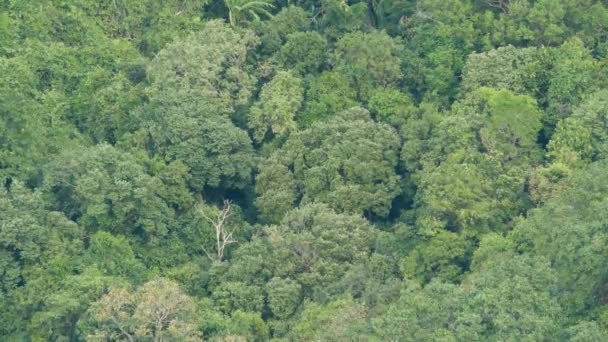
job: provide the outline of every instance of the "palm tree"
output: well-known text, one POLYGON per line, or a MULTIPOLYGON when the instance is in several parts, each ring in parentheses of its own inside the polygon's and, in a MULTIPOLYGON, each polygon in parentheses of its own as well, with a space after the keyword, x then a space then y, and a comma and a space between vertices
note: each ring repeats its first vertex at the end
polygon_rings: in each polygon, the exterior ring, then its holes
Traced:
POLYGON ((254 18, 256 20, 260 20, 260 16, 272 17, 272 14, 267 10, 275 8, 275 6, 272 2, 272 0, 225 0, 225 3, 228 8, 229 12, 229 21, 232 26, 235 26, 242 17, 247 16, 254 18))

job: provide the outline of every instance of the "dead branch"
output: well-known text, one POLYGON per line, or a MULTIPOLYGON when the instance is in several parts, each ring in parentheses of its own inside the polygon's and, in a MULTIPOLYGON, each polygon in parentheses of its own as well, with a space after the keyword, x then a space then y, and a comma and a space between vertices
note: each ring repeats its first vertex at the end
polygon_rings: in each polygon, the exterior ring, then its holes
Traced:
MULTIPOLYGON (((226 231, 226 223, 228 219, 232 215, 231 208, 231 200, 224 200, 224 205, 222 209, 215 218, 211 218, 204 213, 202 209, 199 208, 199 211, 202 217, 206 219, 214 227, 216 238, 216 253, 215 258, 220 261, 223 260, 225 248, 230 244, 239 242, 232 238, 233 232, 226 231)), ((207 255, 210 259, 215 259, 206 251, 203 247, 203 250, 207 255)))

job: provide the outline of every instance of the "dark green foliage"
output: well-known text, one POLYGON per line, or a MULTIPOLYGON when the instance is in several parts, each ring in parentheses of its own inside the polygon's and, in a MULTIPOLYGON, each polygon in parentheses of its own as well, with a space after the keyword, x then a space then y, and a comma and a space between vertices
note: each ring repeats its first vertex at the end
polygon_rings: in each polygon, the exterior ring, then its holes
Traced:
POLYGON ((360 98, 367 99, 370 95, 373 89, 393 86, 398 84, 402 76, 400 68, 399 54, 400 54, 402 47, 396 39, 390 37, 384 32, 380 32, 362 33, 358 32, 344 35, 336 44, 336 48, 332 57, 332 63, 335 67, 336 71, 346 76, 349 81, 351 86, 357 91, 360 98))
POLYGON ((213 290, 213 299, 218 309, 225 313, 230 313, 239 310, 253 312, 261 311, 263 303, 263 296, 262 289, 256 286, 249 285, 239 282, 226 282, 213 290))
POLYGON ((469 92, 482 87, 486 87, 510 90, 518 94, 525 94, 536 96, 547 81, 548 56, 545 49, 539 49, 535 47, 523 48, 517 48, 510 45, 482 53, 469 55, 468 59, 463 72, 463 92, 469 92))
POLYGON ((608 341, 607 203, 608 193, 608 4, 600 0, 111 0, 0 0, 0 341, 275 341, 608 341))
POLYGON ((262 142, 266 136, 275 136, 279 137, 284 136, 296 129, 296 123, 295 116, 301 105, 303 96, 303 92, 300 79, 294 76, 289 72, 279 71, 273 78, 273 79, 262 88, 259 99, 250 110, 248 124, 249 128, 252 130, 254 139, 258 142, 262 142))
POLYGON ((268 304, 274 316, 280 319, 284 319, 292 315, 300 303, 301 298, 301 285, 295 281, 278 278, 274 278, 267 284, 268 300, 268 304))
POLYGON ((603 294, 606 274, 600 265, 606 260, 603 241, 605 235, 604 212, 606 188, 605 162, 597 162, 575 173, 559 191, 541 208, 532 210, 528 218, 518 224, 514 237, 522 249, 549 258, 559 277, 560 300, 570 312, 581 314, 589 308, 603 304, 603 294))
POLYGON ((287 36, 287 40, 276 56, 277 62, 284 67, 293 70, 302 75, 314 74, 320 70, 327 62, 326 52, 327 48, 327 41, 323 36, 316 32, 297 32, 287 36))
POLYGON ((334 72, 325 72, 320 75, 310 80, 306 93, 305 102, 305 109, 299 118, 300 126, 307 127, 314 122, 328 117, 357 105, 355 90, 349 85, 348 80, 344 75, 334 72))
POLYGON ((263 216, 271 220, 281 217, 282 209, 288 199, 293 203, 298 199, 303 203, 323 202, 337 210, 362 214, 370 212, 384 217, 389 213, 391 201, 397 196, 399 177, 396 173, 400 141, 396 133, 389 125, 375 123, 371 120, 367 111, 360 108, 353 108, 338 115, 330 121, 320 121, 309 128, 291 136, 282 150, 261 166, 256 189, 259 195, 257 205, 263 216))

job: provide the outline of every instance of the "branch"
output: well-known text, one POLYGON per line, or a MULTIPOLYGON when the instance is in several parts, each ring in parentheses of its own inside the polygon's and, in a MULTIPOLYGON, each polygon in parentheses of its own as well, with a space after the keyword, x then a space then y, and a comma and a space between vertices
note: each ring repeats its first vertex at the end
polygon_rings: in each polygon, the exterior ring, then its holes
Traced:
POLYGON ((132 336, 124 329, 116 318, 114 316, 111 318, 112 320, 123 335, 125 335, 130 342, 134 342, 134 340, 132 336))
MULTIPOLYGON (((218 213, 216 219, 214 220, 207 216, 199 206, 199 212, 203 218, 210 222, 213 227, 215 231, 216 239, 216 256, 219 261, 222 261, 223 256, 224 252, 226 246, 233 243, 237 243, 237 241, 232 239, 232 232, 226 232, 225 228, 225 224, 228 218, 232 216, 231 207, 231 200, 224 200, 224 206, 222 210, 218 213)), ((207 255, 210 259, 214 260, 208 252, 203 248, 203 250, 207 255)))

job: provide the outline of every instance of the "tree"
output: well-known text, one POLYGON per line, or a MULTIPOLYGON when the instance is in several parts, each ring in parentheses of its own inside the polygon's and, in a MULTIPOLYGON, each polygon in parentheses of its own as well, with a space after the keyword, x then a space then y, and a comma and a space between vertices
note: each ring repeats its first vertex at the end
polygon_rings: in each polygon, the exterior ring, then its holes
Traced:
POLYGON ((467 57, 472 52, 486 49, 486 44, 477 37, 483 35, 483 29, 475 30, 472 19, 475 15, 471 1, 453 0, 438 1, 434 0, 422 0, 416 2, 412 13, 400 19, 401 32, 403 32, 405 47, 402 51, 401 58, 404 80, 403 85, 414 95, 417 100, 424 100, 446 106, 453 102, 457 95, 461 72, 467 57))
POLYGON ((333 41, 337 40, 346 33, 357 32, 364 32, 371 28, 371 24, 368 15, 368 5, 365 1, 351 4, 341 0, 328 0, 317 3, 313 3, 309 6, 315 9, 315 16, 313 19, 314 23, 319 26, 320 30, 333 41))
POLYGON ((602 213, 606 204, 605 195, 608 191, 604 180, 606 176, 605 163, 602 161, 593 163, 575 172, 571 177, 564 180, 557 193, 548 199, 542 207, 530 210, 526 219, 519 221, 512 235, 520 250, 533 255, 537 258, 547 258, 557 274, 559 301, 570 314, 581 314, 603 303, 605 271, 601 266, 605 261, 607 253, 606 248, 600 243, 605 237, 605 217, 602 213))
POLYGON ((86 254, 83 258, 87 264, 94 264, 105 275, 119 277, 123 277, 137 283, 142 282, 147 274, 147 270, 140 260, 138 260, 126 237, 121 235, 115 236, 107 232, 101 231, 91 236, 91 242, 86 254))
MULTIPOLYGON (((4 323, 0 328, 0 335, 8 339, 18 339, 39 334, 32 321, 32 317, 48 309, 46 305, 52 296, 61 290, 61 286, 69 287, 64 283, 72 274, 72 267, 82 264, 83 239, 84 235, 82 229, 75 223, 67 219, 63 214, 47 210, 44 198, 40 192, 32 192, 20 181, 13 181, 9 187, 0 186, 0 209, 3 213, 0 218, 0 290, 3 294, 0 303, 4 309, 0 315, 4 323)), ((56 335, 60 336, 70 330, 69 308, 70 304, 66 303, 65 307, 55 313, 56 321, 48 320, 56 335)), ((49 331, 40 334, 41 338, 49 331)), ((70 303, 75 303, 72 298, 70 303)))
POLYGON ((224 205, 222 209, 218 213, 216 218, 211 218, 205 214, 203 210, 199 208, 199 212, 207 221, 211 223, 215 231, 216 247, 216 256, 212 257, 206 250, 205 252, 210 259, 214 260, 216 259, 221 262, 224 257, 224 251, 227 246, 234 243, 238 242, 232 238, 233 232, 228 232, 226 226, 225 226, 229 217, 232 215, 231 210, 231 200, 224 200, 224 205))
POLYGON ((245 67, 246 58, 250 50, 257 45, 258 40, 252 32, 245 30, 238 32, 218 20, 207 22, 200 32, 193 33, 166 46, 151 63, 148 72, 151 82, 148 92, 152 103, 163 108, 179 107, 203 113, 207 116, 218 114, 231 114, 238 106, 246 103, 250 95, 255 79, 249 75, 245 67))
POLYGON ((269 11, 275 7, 271 0, 225 0, 225 3, 228 8, 229 14, 229 21, 230 25, 235 26, 247 17, 251 17, 256 20, 260 20, 260 16, 272 17, 272 15, 269 11))
POLYGON ((44 184, 44 188, 50 196, 50 205, 78 222, 89 232, 101 230, 128 235, 141 234, 142 240, 156 239, 167 235, 176 214, 162 196, 164 185, 160 179, 146 174, 142 165, 136 163, 132 156, 109 145, 102 144, 88 148, 72 151, 67 151, 47 166, 44 184))
POLYGON ((536 45, 556 45, 562 43, 568 33, 568 27, 566 26, 567 14, 565 2, 552 0, 533 1, 510 1, 507 12, 499 16, 494 24, 495 26, 495 44, 510 44, 519 45, 523 44, 536 45))
POLYGON ((607 91, 598 91, 587 96, 581 105, 575 108, 571 116, 559 122, 552 138, 547 147, 551 155, 558 160, 567 158, 568 153, 575 153, 579 160, 587 162, 606 159, 608 150, 608 137, 605 132, 605 128, 608 123, 606 115, 608 107, 608 103, 606 100, 607 91))
MULTIPOLYGON (((120 278, 102 275, 96 267, 79 264, 80 272, 75 272, 65 266, 76 266, 67 264, 65 260, 60 259, 56 262, 50 263, 46 270, 36 269, 37 276, 35 280, 30 282, 27 287, 23 288, 19 304, 24 308, 28 308, 27 317, 28 326, 25 332, 26 336, 30 336, 34 340, 57 340, 82 339, 82 332, 79 326, 80 318, 85 315, 90 305, 106 291, 109 286, 125 286, 125 281, 120 278)), ((72 258, 77 263, 82 260, 78 258, 72 258)))
POLYGON ((459 151, 449 155, 447 160, 434 169, 422 173, 417 177, 416 182, 418 189, 415 200, 415 204, 418 209, 417 222, 419 234, 432 236, 440 229, 446 229, 452 231, 475 235, 489 231, 504 231, 508 229, 509 222, 513 216, 526 209, 525 179, 523 171, 518 168, 510 169, 494 158, 471 151, 459 151))
POLYGON ((462 278, 464 272, 468 262, 468 257, 472 248, 471 242, 467 240, 464 234, 458 234, 448 231, 439 231, 436 235, 416 246, 402 262, 402 272, 407 279, 416 279, 424 285, 433 279, 445 282, 456 282, 462 278))
POLYGON ((370 119, 368 111, 358 108, 353 108, 326 122, 317 122, 310 127, 291 136, 283 148, 275 153, 269 160, 279 162, 283 167, 263 163, 260 170, 256 190, 259 195, 257 206, 267 218, 280 217, 280 210, 286 206, 286 202, 277 202, 277 198, 293 200, 290 204, 294 205, 295 199, 302 203, 324 202, 339 211, 359 213, 372 213, 384 217, 389 214, 391 202, 399 192, 399 177, 396 172, 400 142, 395 130, 388 125, 375 123, 370 119), (296 193, 289 193, 295 189, 296 193))
POLYGON ((312 204, 289 212, 278 226, 271 226, 266 229, 266 234, 270 244, 270 253, 273 264, 273 276, 293 279, 301 285, 304 298, 311 298, 317 301, 323 301, 345 291, 339 281, 355 265, 363 263, 367 260, 371 248, 370 243, 373 239, 374 233, 369 223, 359 216, 350 214, 340 214, 320 204, 312 204))
POLYGON ((481 317, 473 313, 466 312, 466 292, 457 285, 432 282, 423 288, 413 281, 407 281, 402 290, 400 299, 388 307, 384 313, 372 321, 374 332, 381 340, 419 341, 424 340, 467 340, 472 341, 481 339, 481 317))
POLYGON ((368 104, 368 108, 374 116, 376 121, 386 123, 398 128, 406 124, 411 118, 416 109, 409 96, 396 89, 380 89, 372 93, 368 104))
POLYGON ((74 126, 65 121, 63 117, 67 100, 60 91, 40 92, 39 87, 43 82, 36 73, 37 65, 23 56, 10 58, 0 57, 0 97, 7 99, 0 104, 0 179, 4 180, 8 177, 25 181, 32 180, 39 181, 39 167, 50 160, 51 156, 66 148, 76 146, 84 140, 76 130, 74 126))
POLYGON ((314 74, 321 70, 326 65, 328 42, 323 36, 316 32, 295 32, 287 36, 287 40, 275 56, 278 63, 285 68, 292 70, 302 76, 306 76, 310 74, 314 74))
POLYGON ((283 46, 287 39, 287 35, 308 30, 310 27, 311 21, 309 17, 309 13, 302 7, 293 5, 283 7, 276 15, 265 21, 256 21, 252 22, 252 27, 260 38, 261 45, 260 49, 260 53, 265 56, 269 56, 277 52, 283 46))
POLYGON ((483 253, 476 256, 471 271, 463 280, 461 285, 445 284, 435 280, 422 288, 415 282, 406 280, 400 299, 392 305, 379 317, 373 321, 374 331, 384 340, 401 340, 408 341, 431 340, 467 340, 471 341, 500 340, 519 340, 528 338, 539 342, 546 338, 557 339, 560 335, 561 317, 563 313, 556 297, 558 283, 556 275, 545 259, 527 255, 519 255, 511 249, 513 245, 503 244, 495 238, 482 241, 480 249, 483 253))
POLYGON ((595 0, 105 0, 0 1, 0 341, 293 341, 604 341, 608 332, 608 160, 608 2, 595 0))
POLYGON ((246 312, 261 312, 264 304, 264 297, 262 288, 258 286, 234 281, 225 281, 215 288, 214 287, 212 297, 217 308, 226 314, 229 314, 239 310, 246 312))
MULTIPOLYGON (((82 117, 78 119, 80 128, 96 142, 117 143, 125 134, 133 132, 139 127, 138 115, 128 115, 125 113, 134 113, 138 107, 142 105, 144 101, 143 95, 144 91, 143 85, 135 77, 136 70, 126 71, 113 75, 104 70, 99 70, 87 76, 74 102, 74 110, 82 117)), ((137 64, 132 69, 143 68, 142 64, 137 64)))
POLYGON ((508 11, 509 9, 509 0, 482 0, 479 2, 481 2, 485 4, 490 7, 494 8, 504 13, 508 11))
POLYGON ((324 340, 343 341, 364 338, 365 334, 365 323, 367 312, 363 306, 355 302, 352 298, 346 297, 331 302, 326 305, 321 305, 314 303, 310 303, 306 305, 301 317, 293 329, 292 338, 298 340, 303 340, 307 341, 316 340, 324 340))
POLYGON ((470 97, 455 105, 453 110, 456 114, 465 116, 478 130, 478 142, 487 154, 494 155, 503 160, 508 161, 512 160, 516 161, 525 158, 538 158, 538 146, 537 141, 539 132, 542 127, 543 114, 537 107, 536 101, 528 96, 514 94, 510 91, 487 88, 481 88, 470 97))
POLYGON ((135 332, 131 331, 132 328, 129 325, 129 311, 131 306, 133 306, 132 299, 133 301, 132 295, 127 289, 116 289, 103 296, 96 304, 97 308, 93 309, 96 311, 95 315, 95 319, 107 321, 109 326, 114 327, 117 331, 113 332, 111 328, 105 332, 100 332, 88 337, 91 339, 97 339, 101 340, 105 338, 116 339, 126 338, 130 342, 135 342, 135 332))
POLYGON ((539 341, 548 338, 554 340, 558 338, 563 312, 557 297, 559 283, 555 273, 546 259, 528 255, 519 255, 511 251, 503 253, 495 251, 488 260, 479 263, 472 268, 472 272, 463 282, 462 286, 467 292, 467 311, 472 313, 483 319, 480 323, 483 328, 481 332, 481 340, 519 340, 528 338, 539 341))
POLYGON ((294 76, 289 72, 279 71, 270 82, 264 85, 261 91, 260 97, 250 110, 248 125, 253 131, 253 135, 256 141, 260 142, 264 141, 267 136, 284 136, 288 134, 296 128, 296 114, 302 104, 303 96, 303 91, 300 79, 294 76))
POLYGON ((187 177, 188 183, 193 190, 200 191, 206 186, 217 188, 231 188, 242 189, 251 182, 254 163, 253 149, 251 141, 246 131, 237 127, 227 118, 222 117, 202 118, 188 118, 186 112, 176 111, 167 116, 163 120, 167 125, 159 136, 159 148, 168 162, 182 162, 188 166, 189 170, 187 177))
POLYGON ((141 120, 143 128, 149 133, 154 149, 151 153, 158 153, 169 161, 182 160, 190 169, 190 186, 200 191, 206 184, 213 187, 242 188, 250 182, 253 163, 251 141, 245 131, 235 126, 230 119, 240 107, 248 102, 255 80, 244 67, 248 53, 257 43, 257 38, 249 31, 237 32, 219 21, 211 21, 205 25, 204 30, 177 41, 165 47, 153 61, 148 72, 152 82, 147 91, 150 101, 141 120))
POLYGON ((280 319, 285 319, 291 316, 296 310, 300 304, 301 298, 301 285, 295 281, 288 279, 284 279, 275 277, 267 284, 268 304, 274 316, 280 319))
MULTIPOLYGON (((555 60, 549 76, 549 83, 547 95, 548 109, 548 124, 549 128, 554 127, 559 120, 570 115, 572 111, 580 102, 584 95, 594 91, 607 81, 603 78, 600 64, 591 56, 591 52, 584 46, 583 42, 577 39, 571 39, 563 44, 558 48, 553 50, 555 60)), ((553 131, 549 129, 549 134, 553 131)))
POLYGON ((229 267, 226 271, 223 278, 227 281, 238 281, 263 287, 269 283, 273 277, 274 267, 276 261, 272 252, 272 247, 270 241, 263 236, 252 237, 251 241, 241 244, 239 248, 235 251, 231 258, 229 267))
POLYGON ((358 32, 346 34, 336 43, 336 47, 331 59, 336 71, 346 76, 353 88, 357 90, 359 97, 363 99, 368 99, 372 90, 376 88, 393 86, 398 84, 402 77, 399 57, 400 51, 403 47, 396 39, 392 38, 383 31, 367 33, 358 32))
POLYGON ((601 327, 600 325, 593 321, 581 321, 576 324, 566 329, 566 335, 570 341, 577 342, 588 342, 605 340, 608 336, 608 333, 605 328, 601 327))
POLYGON ((86 337, 91 340, 124 339, 135 341, 142 339, 149 339, 160 342, 166 339, 188 341, 201 341, 196 324, 196 307, 192 299, 182 292, 178 284, 163 278, 159 278, 148 282, 134 292, 128 289, 116 288, 111 290, 92 305, 89 312, 92 329, 86 337))
POLYGON ((356 91, 350 85, 348 80, 343 74, 336 72, 326 72, 310 80, 306 92, 304 110, 298 118, 299 127, 309 127, 313 122, 328 118, 338 113, 353 107, 357 106, 356 97, 356 91))
POLYGON ((200 19, 202 15, 202 8, 209 1, 201 0, 169 0, 160 2, 147 0, 135 2, 122 0, 107 2, 93 2, 85 0, 71 0, 72 8, 76 7, 82 10, 87 17, 93 19, 109 38, 129 40, 134 47, 138 47, 143 54, 150 56, 157 52, 167 43, 189 31, 200 30, 203 23, 200 19))
POLYGON ((542 86, 546 86, 549 77, 547 72, 550 68, 549 58, 550 52, 546 49, 533 47, 519 48, 509 45, 481 53, 475 53, 468 56, 463 72, 462 94, 466 94, 482 87, 510 90, 516 94, 538 96, 542 86))
POLYGON ((253 341, 258 342, 267 341, 269 338, 269 330, 263 319, 257 313, 245 312, 238 310, 232 315, 231 323, 227 330, 228 335, 221 338, 222 341, 253 341))

